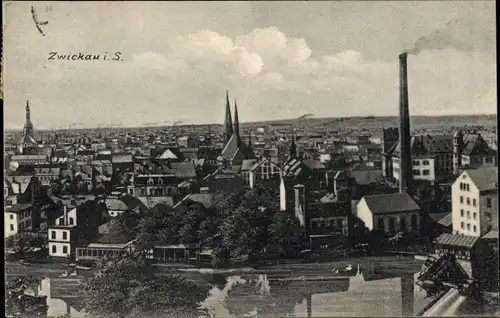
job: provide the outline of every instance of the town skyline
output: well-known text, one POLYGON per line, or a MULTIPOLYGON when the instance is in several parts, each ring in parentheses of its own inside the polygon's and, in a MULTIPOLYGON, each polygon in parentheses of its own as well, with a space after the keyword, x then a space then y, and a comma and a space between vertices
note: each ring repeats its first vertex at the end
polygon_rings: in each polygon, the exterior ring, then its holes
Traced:
POLYGON ((85 127, 110 126, 139 127, 151 121, 182 121, 186 124, 222 124, 224 119, 225 89, 229 90, 232 109, 236 98, 241 122, 249 122, 295 118, 310 112, 316 118, 383 116, 398 116, 398 78, 397 55, 412 46, 419 38, 445 26, 451 20, 458 35, 468 32, 467 48, 449 45, 408 57, 410 115, 442 116, 449 115, 496 114, 495 42, 487 42, 494 33, 494 3, 482 2, 382 3, 375 4, 343 2, 339 3, 204 3, 36 3, 39 18, 50 22, 45 28, 46 36, 41 36, 35 28, 29 12, 30 4, 22 3, 4 4, 5 21, 6 63, 4 119, 6 129, 19 129, 23 126, 26 100, 30 101, 35 128, 44 130, 79 122, 85 127), (124 61, 60 61, 48 60, 51 51, 61 54, 110 55, 119 51, 124 61), (317 30, 336 30, 331 36, 317 30), (380 14, 375 17, 369 15, 375 7, 380 14), (116 34, 116 29, 127 36, 116 34))

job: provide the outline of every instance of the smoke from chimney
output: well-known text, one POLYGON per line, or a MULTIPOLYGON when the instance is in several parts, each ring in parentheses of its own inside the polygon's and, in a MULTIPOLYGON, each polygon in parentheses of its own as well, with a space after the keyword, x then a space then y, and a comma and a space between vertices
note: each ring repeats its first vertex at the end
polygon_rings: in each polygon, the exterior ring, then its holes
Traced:
POLYGON ((406 50, 406 53, 415 55, 420 53, 423 50, 442 50, 450 47, 461 51, 468 52, 476 50, 481 50, 488 51, 495 50, 496 44, 495 25, 485 21, 480 21, 477 19, 465 18, 448 22, 445 26, 432 31, 429 35, 420 37, 415 43, 412 49, 406 50))

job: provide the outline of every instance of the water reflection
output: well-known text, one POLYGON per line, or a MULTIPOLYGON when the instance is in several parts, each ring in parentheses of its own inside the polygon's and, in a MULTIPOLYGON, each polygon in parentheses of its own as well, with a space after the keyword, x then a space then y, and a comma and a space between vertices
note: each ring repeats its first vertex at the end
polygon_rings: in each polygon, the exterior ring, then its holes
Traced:
POLYGON ((206 300, 205 305, 215 317, 238 317, 249 316, 272 317, 278 316, 299 317, 364 316, 413 316, 422 309, 430 301, 426 296, 425 292, 415 286, 416 274, 412 274, 399 277, 391 277, 387 274, 376 273, 368 268, 364 270, 358 267, 350 275, 321 277, 299 277, 287 275, 250 275, 229 277, 226 285, 222 289, 214 288, 211 292, 211 296, 206 300))
POLYGON ((33 286, 29 287, 26 293, 36 296, 47 296, 47 301, 48 309, 47 316, 52 317, 57 317, 65 314, 69 314, 73 317, 84 317, 85 315, 82 310, 83 309, 82 300, 79 294, 79 286, 81 281, 79 279, 61 278, 43 278, 37 286, 33 286))
MULTIPOLYGON (((312 271, 308 273, 302 272, 298 273, 293 271, 259 275, 253 274, 239 276, 201 275, 214 286, 203 305, 213 317, 246 317, 250 316, 269 317, 320 317, 343 316, 412 316, 421 310, 429 301, 424 292, 415 286, 416 275, 398 275, 376 271, 374 265, 364 268, 354 267, 352 271, 338 274, 328 273, 321 277, 312 271)), ((80 279, 68 278, 46 278, 41 281, 40 285, 31 288, 31 295, 47 296, 48 315, 55 317, 68 313, 73 317, 83 317, 82 301, 79 295, 80 279)), ((200 279, 199 273, 196 278, 200 279)))

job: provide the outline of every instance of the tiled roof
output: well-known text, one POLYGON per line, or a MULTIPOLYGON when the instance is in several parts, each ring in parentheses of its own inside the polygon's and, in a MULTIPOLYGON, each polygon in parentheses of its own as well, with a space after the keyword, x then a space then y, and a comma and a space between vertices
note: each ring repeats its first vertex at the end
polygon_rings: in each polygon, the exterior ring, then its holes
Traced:
POLYGON ((355 180, 357 184, 362 185, 376 184, 382 177, 382 172, 379 170, 352 170, 351 175, 355 180))
POLYGON ((488 145, 481 135, 480 135, 476 133, 471 133, 466 135, 465 135, 463 140, 464 142, 463 144, 464 148, 462 152, 463 155, 485 154, 494 153, 494 152, 488 145))
POLYGON ((211 208, 213 205, 214 194, 213 193, 209 193, 203 194, 199 193, 197 194, 192 194, 187 197, 184 201, 190 201, 202 204, 205 208, 211 208))
POLYGON ((498 167, 484 167, 486 168, 470 169, 465 171, 465 172, 478 188, 480 192, 481 191, 491 190, 498 189, 498 167))
POLYGON ((480 238, 473 236, 456 234, 452 234, 446 233, 438 237, 435 242, 437 244, 444 245, 459 246, 463 247, 472 248, 478 240, 480 238))
POLYGON ((318 160, 307 160, 307 159, 302 161, 305 166, 312 170, 316 170, 325 169, 325 166, 318 160))
POLYGON ((398 193, 394 194, 369 195, 362 198, 366 203, 369 208, 373 214, 378 214, 419 210, 419 206, 415 202, 408 194, 404 193, 398 193))
POLYGON ((251 170, 251 169, 257 162, 257 160, 255 159, 244 159, 241 166, 241 171, 247 171, 251 170))
POLYGON ((484 239, 494 239, 498 240, 499 238, 499 231, 497 230, 493 230, 489 232, 482 237, 484 239))
POLYGON ((132 154, 126 153, 122 153, 120 154, 113 154, 111 158, 111 161, 114 163, 128 163, 132 162, 132 158, 133 158, 132 154))
POLYGON ((437 223, 443 226, 448 227, 452 225, 452 216, 451 212, 449 213, 448 213, 443 217, 440 219, 439 219, 437 223))

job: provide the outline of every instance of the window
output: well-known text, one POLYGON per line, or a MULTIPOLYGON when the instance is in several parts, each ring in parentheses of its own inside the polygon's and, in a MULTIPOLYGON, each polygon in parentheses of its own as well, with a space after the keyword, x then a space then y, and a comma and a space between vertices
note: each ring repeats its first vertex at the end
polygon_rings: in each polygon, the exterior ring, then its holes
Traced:
POLYGON ((64 225, 64 219, 61 217, 59 220, 59 225, 64 225))
POLYGON ((461 229, 462 229, 466 228, 464 226, 464 222, 459 223, 461 224, 461 229))
POLYGON ((63 240, 67 240, 67 232, 65 231, 61 233, 63 234, 63 240))
POLYGON ((429 165, 430 164, 428 160, 424 160, 423 163, 423 165, 429 165))
POLYGON ((415 166, 419 166, 420 164, 421 163, 417 160, 413 160, 413 165, 415 166))
POLYGON ((491 208, 492 207, 492 203, 491 198, 487 198, 486 200, 486 204, 488 208, 491 208))
POLYGON ((463 196, 460 196, 460 203, 463 203, 464 199, 463 201, 463 196))
POLYGON ((51 239, 56 239, 56 232, 55 231, 51 231, 51 239))
POLYGON ((418 229, 418 216, 416 215, 412 215, 411 218, 411 226, 413 231, 419 230, 418 229))
POLYGON ((52 245, 52 252, 53 254, 57 253, 57 246, 56 245, 52 245))
POLYGON ((394 217, 390 217, 392 218, 389 218, 389 232, 393 233, 394 231, 395 233, 395 221, 394 217))
POLYGON ((423 175, 426 176, 430 175, 430 171, 426 169, 424 170, 423 171, 423 175))
POLYGON ((413 170, 412 172, 414 176, 419 176, 420 175, 420 171, 418 170, 413 170))
POLYGON ((470 191, 470 185, 468 184, 466 184, 466 190, 469 191, 470 191))
POLYGON ((403 217, 400 217, 400 228, 402 231, 406 231, 406 222, 405 217, 401 216, 403 217))
POLYGON ((67 246, 63 246, 63 254, 67 254, 68 252, 67 246))
POLYGON ((378 221, 378 229, 384 229, 384 220, 383 218, 379 218, 378 221))
POLYGON ((460 216, 463 217, 464 217, 464 211, 462 208, 460 211, 460 216))
POLYGON ((473 215, 473 219, 476 220, 477 218, 477 213, 474 212, 473 215))
POLYGON ((467 223, 467 230, 470 231, 470 225, 471 224, 467 223))
POLYGON ((467 205, 470 205, 470 198, 466 198, 467 205))
POLYGON ((14 225, 12 224, 10 224, 10 231, 14 231, 14 225))
POLYGON ((13 214, 10 214, 10 218, 11 220, 14 219, 13 214))
POLYGON ((464 186, 464 184, 462 183, 460 183, 460 190, 463 190, 464 186))
POLYGON ((473 232, 477 232, 477 227, 475 224, 473 227, 473 232))
POLYGON ((472 202, 474 207, 477 206, 476 198, 475 200, 474 198, 472 202))
POLYGON ((74 225, 74 221, 73 217, 70 217, 69 219, 69 223, 70 225, 74 225))

